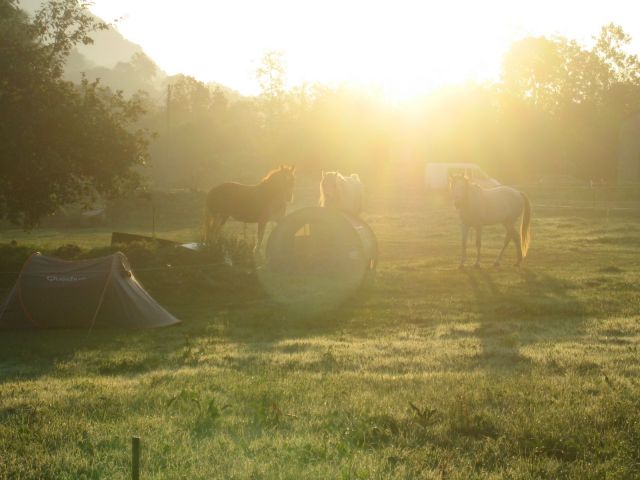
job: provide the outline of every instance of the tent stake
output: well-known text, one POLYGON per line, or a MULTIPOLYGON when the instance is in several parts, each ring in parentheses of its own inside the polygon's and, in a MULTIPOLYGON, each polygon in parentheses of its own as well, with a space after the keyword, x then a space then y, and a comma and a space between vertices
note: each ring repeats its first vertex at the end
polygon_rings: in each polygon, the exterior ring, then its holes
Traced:
POLYGON ((140 438, 135 436, 132 439, 132 480, 139 480, 140 476, 140 438))

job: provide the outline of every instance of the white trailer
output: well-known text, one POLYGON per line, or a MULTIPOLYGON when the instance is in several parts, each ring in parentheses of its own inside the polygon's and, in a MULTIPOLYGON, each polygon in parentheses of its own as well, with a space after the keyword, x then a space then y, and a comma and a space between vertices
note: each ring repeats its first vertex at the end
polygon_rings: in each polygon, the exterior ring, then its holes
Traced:
POLYGON ((465 174, 474 182, 485 188, 499 186, 500 182, 486 174, 477 164, 471 163, 430 163, 425 164, 425 184, 428 189, 433 190, 443 190, 448 188, 449 184, 449 176, 456 174, 465 174))

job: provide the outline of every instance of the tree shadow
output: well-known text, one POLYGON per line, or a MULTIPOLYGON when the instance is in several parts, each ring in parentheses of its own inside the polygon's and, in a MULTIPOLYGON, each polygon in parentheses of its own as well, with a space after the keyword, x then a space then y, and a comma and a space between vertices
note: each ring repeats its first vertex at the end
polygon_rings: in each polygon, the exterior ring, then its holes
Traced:
MULTIPOLYGON (((183 321, 180 325, 163 329, 130 331, 96 330, 90 332, 74 330, 42 331, 4 331, 0 336, 0 384, 17 380, 39 378, 46 375, 61 377, 78 375, 135 376, 159 370, 173 371, 196 365, 200 358, 211 357, 211 353, 224 350, 221 345, 234 348, 246 355, 249 361, 269 352, 279 352, 283 349, 312 348, 308 339, 339 334, 346 327, 349 339, 366 338, 400 328, 384 310, 396 306, 385 297, 412 296, 413 292, 403 291, 396 294, 396 280, 378 287, 367 287, 339 306, 322 312, 292 311, 272 301, 252 279, 242 279, 242 284, 221 285, 188 294, 183 289, 167 292, 151 290, 167 309, 183 321), (359 311, 367 310, 381 317, 377 323, 359 311), (362 324, 353 324, 352 319, 359 316, 362 324)), ((522 268, 515 279, 508 271, 464 270, 460 275, 468 281, 469 290, 454 307, 478 325, 472 329, 455 329, 447 336, 478 338, 481 347, 471 356, 451 356, 452 368, 459 370, 482 368, 523 371, 531 369, 531 361, 521 352, 527 345, 578 336, 586 309, 574 295, 575 284, 543 272, 522 268)), ((331 352, 315 352, 330 364, 331 352)))

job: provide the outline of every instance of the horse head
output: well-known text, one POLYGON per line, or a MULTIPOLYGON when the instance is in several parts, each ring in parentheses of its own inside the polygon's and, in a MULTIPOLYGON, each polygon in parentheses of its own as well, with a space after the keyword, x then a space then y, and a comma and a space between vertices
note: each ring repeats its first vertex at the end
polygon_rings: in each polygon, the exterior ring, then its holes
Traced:
POLYGON ((460 209, 464 207, 468 203, 469 189, 470 183, 469 179, 466 175, 456 174, 449 177, 450 190, 453 200, 455 208, 460 209))
POLYGON ((264 177, 261 183, 268 185, 271 195, 273 199, 285 203, 293 201, 293 193, 295 181, 295 166, 282 165, 277 169, 273 170, 264 177))
POLYGON ((334 205, 338 202, 340 195, 340 181, 342 177, 340 173, 336 171, 326 172, 322 171, 322 179, 320 183, 321 203, 324 206, 334 205))

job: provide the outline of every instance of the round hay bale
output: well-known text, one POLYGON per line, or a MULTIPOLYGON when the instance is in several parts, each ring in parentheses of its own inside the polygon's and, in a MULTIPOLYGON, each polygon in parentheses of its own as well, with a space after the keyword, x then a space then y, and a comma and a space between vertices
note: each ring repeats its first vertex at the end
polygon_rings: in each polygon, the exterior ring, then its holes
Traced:
POLYGON ((311 207, 298 210, 286 216, 272 231, 266 245, 266 266, 260 270, 260 278, 265 289, 276 301, 298 310, 310 313, 335 307, 355 292, 367 277, 373 273, 376 267, 378 254, 377 241, 372 229, 362 220, 337 209, 316 207, 311 207))

